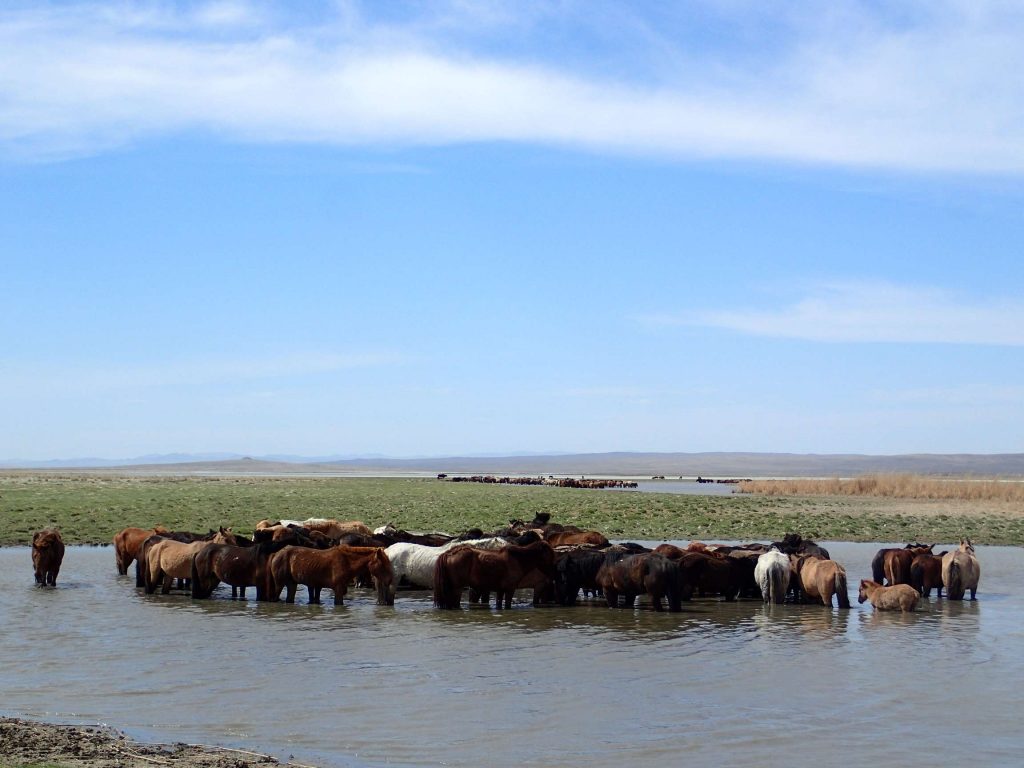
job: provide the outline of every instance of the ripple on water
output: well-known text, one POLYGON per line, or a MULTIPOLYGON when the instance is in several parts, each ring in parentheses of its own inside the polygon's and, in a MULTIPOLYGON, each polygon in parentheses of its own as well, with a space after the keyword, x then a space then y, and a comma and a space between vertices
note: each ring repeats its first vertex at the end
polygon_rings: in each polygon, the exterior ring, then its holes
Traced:
MULTIPOLYGON (((793 750, 793 743, 823 745, 849 763, 932 765, 936 758, 999 765, 1018 747, 1004 717, 1019 705, 1016 683, 1024 672, 1023 600, 1014 592, 1024 557, 1016 548, 979 548, 985 574, 977 603, 931 598, 914 615, 885 614, 857 604, 851 609, 695 600, 679 614, 655 613, 644 603, 636 610, 609 610, 595 601, 570 609, 534 609, 523 602, 508 611, 479 608, 450 612, 434 610, 428 592, 399 593, 395 607, 376 606, 371 592, 356 589, 343 607, 232 602, 223 588, 210 601, 193 601, 183 594, 141 596, 130 579, 114 575, 109 551, 71 547, 57 589, 34 588, 27 549, 0 550, 0 648, 4 712, 65 721, 106 722, 147 740, 211 742, 272 753, 326 766, 403 764, 498 765, 581 761, 595 767, 669 759, 700 764, 728 754, 730 765, 756 765, 767 755, 785 755, 787 766, 817 765, 821 750, 793 750), (938 694, 949 685, 971 706, 951 721, 938 694), (884 745, 863 734, 885 731, 884 745)), ((876 545, 828 544, 852 576, 866 573, 876 545)))

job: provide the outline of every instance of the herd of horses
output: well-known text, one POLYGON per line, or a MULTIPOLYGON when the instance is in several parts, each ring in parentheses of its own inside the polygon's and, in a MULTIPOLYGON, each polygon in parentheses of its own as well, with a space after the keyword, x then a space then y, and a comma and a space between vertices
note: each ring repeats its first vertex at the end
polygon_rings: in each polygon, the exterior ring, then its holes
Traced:
MULTIPOLYGON (((646 595, 655 611, 677 611, 695 596, 718 596, 729 602, 741 597, 760 598, 766 603, 807 602, 850 608, 846 570, 819 544, 792 533, 771 544, 713 545, 693 541, 685 548, 666 543, 650 548, 634 543, 611 543, 602 533, 553 523, 542 513, 530 522, 515 520, 501 530, 486 533, 476 528, 459 536, 437 533, 417 534, 386 526, 373 530, 361 522, 314 519, 299 521, 259 521, 251 539, 221 527, 205 534, 127 527, 113 538, 117 572, 125 576, 134 562, 136 585, 147 593, 169 593, 174 586, 191 590, 192 599, 209 599, 219 584, 231 585, 233 598, 244 598, 247 588, 254 587, 257 601, 295 601, 299 585, 304 586, 310 603, 320 603, 323 588, 331 589, 335 605, 342 605, 351 584, 374 588, 379 605, 393 605, 397 587, 432 590, 434 605, 442 609, 459 609, 465 596, 470 603, 488 604, 493 593, 496 608, 510 608, 515 591, 533 589, 533 604, 575 605, 581 596, 601 598, 609 608, 632 608, 640 595, 646 595)), ((933 554, 934 545, 913 544, 879 550, 871 564, 872 578, 861 580, 857 598, 881 610, 913 611, 921 597, 929 597, 934 588, 951 600, 975 599, 981 570, 970 539, 963 539, 956 550, 933 554)), ((56 551, 59 532, 42 531, 34 538, 33 557, 37 582, 55 584, 59 558, 51 576, 44 561, 56 551)))

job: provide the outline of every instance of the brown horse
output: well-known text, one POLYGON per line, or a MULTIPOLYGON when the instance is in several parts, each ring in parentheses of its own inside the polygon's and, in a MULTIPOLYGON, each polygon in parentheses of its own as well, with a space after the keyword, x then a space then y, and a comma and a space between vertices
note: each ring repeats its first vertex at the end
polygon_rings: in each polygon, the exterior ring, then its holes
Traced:
POLYGON ((812 555, 790 556, 795 559, 795 568, 802 591, 807 598, 820 600, 823 605, 831 607, 832 594, 836 595, 839 608, 850 608, 847 586, 847 576, 844 568, 833 560, 820 558, 812 555))
POLYGON ((662 600, 666 598, 670 612, 681 611, 681 571, 678 563, 657 552, 651 552, 626 556, 616 561, 606 561, 597 574, 596 581, 603 592, 608 606, 612 608, 619 607, 618 597, 623 596, 623 608, 633 608, 637 594, 646 594, 650 596, 655 611, 663 611, 662 600))
MULTIPOLYGON (((153 594, 159 584, 162 594, 169 594, 174 578, 185 580, 191 578, 192 558, 208 543, 204 541, 183 542, 161 536, 151 536, 144 542, 140 556, 145 558, 144 579, 144 587, 147 594, 153 594)), ((212 537, 212 543, 237 545, 237 540, 229 529, 220 528, 212 537)))
POLYGON ((259 602, 270 598, 268 560, 271 554, 285 548, 287 542, 259 542, 253 546, 245 547, 226 544, 209 543, 193 556, 191 569, 192 595, 194 599, 207 599, 219 583, 223 582, 232 586, 232 599, 245 598, 245 589, 249 586, 256 587, 256 598, 259 602))
POLYGON ((873 580, 878 583, 882 583, 883 578, 889 586, 897 584, 910 584, 910 571, 913 560, 917 555, 929 553, 934 545, 909 544, 902 548, 886 548, 878 551, 872 561, 872 570, 873 580))
POLYGON ((971 600, 975 600, 981 572, 980 565, 975 555, 975 551, 970 539, 961 539, 958 549, 943 556, 942 561, 942 580, 947 592, 947 598, 951 600, 962 600, 966 591, 971 590, 971 600))
POLYGON ((333 591, 335 606, 342 605, 349 584, 360 575, 369 575, 377 588, 377 605, 393 605, 395 592, 394 569, 383 547, 352 547, 341 545, 325 550, 320 550, 303 547, 288 546, 270 556, 268 564, 269 579, 269 600, 279 601, 282 588, 286 590, 286 602, 293 604, 298 583, 306 586, 311 604, 319 604, 321 591, 325 586, 333 591))
POLYGON ((609 546, 610 542, 604 535, 597 531, 555 531, 544 534, 544 540, 553 547, 576 545, 588 545, 598 548, 603 548, 609 546))
POLYGON ((942 575, 942 558, 948 553, 944 551, 936 555, 928 552, 915 556, 910 566, 910 585, 918 590, 922 597, 930 597, 932 588, 937 588, 937 596, 941 597, 943 588, 942 575))
POLYGON ((459 609, 463 590, 466 586, 480 593, 496 591, 496 607, 510 608, 514 591, 526 577, 536 570, 550 580, 555 578, 555 556, 553 548, 546 542, 540 541, 524 546, 510 545, 500 550, 483 550, 468 546, 457 546, 443 553, 437 558, 434 571, 434 605, 444 609, 459 609))
POLYGON ((162 526, 158 525, 151 529, 143 529, 135 527, 128 527, 117 533, 113 538, 116 565, 119 575, 126 575, 130 566, 137 556, 139 547, 145 539, 154 534, 165 534, 169 531, 162 526))
POLYGON ((899 584, 884 586, 872 580, 861 580, 857 602, 863 603, 868 599, 876 610, 899 610, 903 612, 914 612, 920 596, 917 590, 906 584, 899 584))
POLYGON ((38 585, 44 585, 55 586, 57 576, 61 566, 65 548, 61 535, 57 529, 45 529, 34 533, 32 540, 32 560, 34 568, 35 580, 38 585))

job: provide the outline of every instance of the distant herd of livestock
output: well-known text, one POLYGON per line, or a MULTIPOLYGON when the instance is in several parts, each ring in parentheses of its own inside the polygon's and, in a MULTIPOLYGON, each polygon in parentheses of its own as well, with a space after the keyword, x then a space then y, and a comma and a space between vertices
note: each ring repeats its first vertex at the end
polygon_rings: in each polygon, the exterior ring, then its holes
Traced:
POLYGON ((578 478, 569 477, 557 478, 551 476, 546 477, 540 476, 532 477, 480 475, 464 476, 450 476, 445 473, 439 473, 437 479, 452 482, 468 482, 492 484, 536 486, 547 486, 565 488, 605 489, 637 489, 638 482, 618 479, 578 478))
MULTIPOLYGON (((224 528, 204 534, 127 527, 113 538, 116 566, 123 576, 135 562, 136 586, 148 593, 169 593, 176 579, 196 599, 207 599, 220 583, 232 586, 232 598, 245 597, 245 589, 254 586, 257 600, 294 602, 298 585, 306 587, 310 604, 319 602, 323 587, 333 591, 335 604, 341 604, 351 583, 375 588, 378 604, 393 605, 397 586, 433 590, 434 605, 443 609, 459 608, 468 588, 468 601, 487 604, 493 592, 496 606, 510 608, 515 590, 533 589, 533 604, 575 605, 580 595, 602 596, 608 607, 632 607, 638 595, 647 595, 655 611, 677 611, 694 596, 751 597, 770 602, 813 602, 831 606, 833 594, 840 609, 850 607, 845 569, 821 546, 794 533, 773 544, 711 545, 694 542, 684 549, 667 543, 651 549, 634 543, 612 544, 602 533, 550 522, 543 513, 530 522, 517 521, 488 535, 476 528, 457 537, 439 533, 415 534, 388 526, 372 531, 363 523, 321 519, 258 522, 252 540, 224 528)), ((954 551, 932 554, 933 545, 912 544, 879 550, 871 563, 872 579, 860 581, 859 602, 870 601, 877 609, 910 611, 935 588, 950 600, 975 599, 981 571, 970 540, 963 539, 954 551)), ((33 536, 32 557, 37 584, 55 586, 65 547, 57 530, 47 529, 33 536)))

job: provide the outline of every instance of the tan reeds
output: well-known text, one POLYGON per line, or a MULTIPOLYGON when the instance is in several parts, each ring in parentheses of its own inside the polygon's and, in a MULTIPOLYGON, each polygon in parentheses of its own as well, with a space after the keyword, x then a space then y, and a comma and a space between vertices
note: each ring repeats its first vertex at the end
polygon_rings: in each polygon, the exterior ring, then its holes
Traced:
POLYGON ((1024 481, 981 479, 957 479, 907 474, 868 474, 853 478, 791 479, 743 481, 738 486, 738 492, 777 496, 834 495, 869 496, 914 499, 941 499, 967 501, 993 501, 1024 502, 1024 481))

